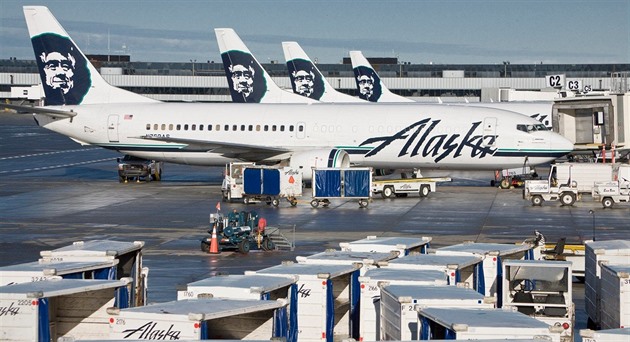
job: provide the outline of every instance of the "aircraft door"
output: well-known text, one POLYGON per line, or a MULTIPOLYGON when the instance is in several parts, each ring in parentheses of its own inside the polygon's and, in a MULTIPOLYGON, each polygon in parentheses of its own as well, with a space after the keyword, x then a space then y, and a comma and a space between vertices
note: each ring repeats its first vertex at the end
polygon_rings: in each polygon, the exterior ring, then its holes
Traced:
POLYGON ((119 116, 117 115, 109 115, 108 120, 108 126, 107 133, 109 141, 110 142, 118 142, 119 140, 118 130, 119 122, 119 116))
POLYGON ((488 117, 484 119, 483 128, 483 133, 484 137, 483 144, 486 146, 493 146, 496 144, 496 140, 494 137, 496 137, 496 132, 497 118, 495 117, 488 117))

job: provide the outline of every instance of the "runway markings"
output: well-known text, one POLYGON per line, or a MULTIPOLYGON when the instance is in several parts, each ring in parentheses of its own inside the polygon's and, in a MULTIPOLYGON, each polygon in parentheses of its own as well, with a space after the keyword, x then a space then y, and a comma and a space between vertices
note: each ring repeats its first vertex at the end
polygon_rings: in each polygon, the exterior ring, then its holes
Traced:
POLYGON ((59 151, 41 153, 22 155, 13 156, 0 158, 0 160, 7 160, 23 158, 51 155, 66 153, 70 153, 97 150, 101 148, 90 148, 86 149, 78 149, 59 151))
POLYGON ((41 171, 55 169, 64 168, 82 165, 92 164, 102 162, 115 160, 115 158, 105 158, 103 159, 99 159, 80 162, 74 163, 63 164, 33 168, 24 169, 16 170, 10 170, 0 171, 0 174, 19 173, 28 172, 41 171))

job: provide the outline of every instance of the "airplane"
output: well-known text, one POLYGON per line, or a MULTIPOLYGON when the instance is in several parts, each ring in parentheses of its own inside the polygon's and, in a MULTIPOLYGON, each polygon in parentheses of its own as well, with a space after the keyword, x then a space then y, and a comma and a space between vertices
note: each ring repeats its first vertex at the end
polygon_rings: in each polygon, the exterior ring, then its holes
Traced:
POLYGON ((352 102, 359 102, 366 103, 366 101, 337 91, 326 79, 297 42, 282 42, 283 49, 294 93, 324 102, 335 102, 339 103, 352 102))
POLYGON ((276 84, 233 29, 229 28, 216 28, 215 32, 228 83, 228 88, 230 92, 233 102, 240 103, 311 103, 318 102, 314 99, 304 97, 282 89, 276 84))
POLYGON ((569 140, 548 130, 534 119, 512 112, 489 108, 432 105, 416 106, 401 104, 383 104, 379 105, 318 103, 306 104, 178 103, 161 102, 114 87, 104 80, 48 9, 42 6, 24 6, 24 12, 45 94, 45 107, 33 107, 5 104, 1 106, 33 114, 38 125, 69 137, 80 144, 97 146, 142 158, 191 165, 222 166, 231 161, 250 161, 273 165, 286 165, 302 171, 305 180, 309 180, 312 167, 347 167, 351 165, 400 169, 423 168, 432 169, 495 170, 547 163, 572 151, 574 146, 569 140))

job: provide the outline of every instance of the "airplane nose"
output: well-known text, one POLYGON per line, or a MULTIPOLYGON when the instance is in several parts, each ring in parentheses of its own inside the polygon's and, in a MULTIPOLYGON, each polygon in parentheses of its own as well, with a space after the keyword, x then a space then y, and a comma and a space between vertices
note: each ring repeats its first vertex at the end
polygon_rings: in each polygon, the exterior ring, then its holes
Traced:
POLYGON ((568 139, 563 136, 558 134, 554 134, 554 136, 552 140, 551 139, 552 143, 551 149, 560 152, 564 152, 564 154, 568 154, 574 150, 574 143, 572 142, 568 139))

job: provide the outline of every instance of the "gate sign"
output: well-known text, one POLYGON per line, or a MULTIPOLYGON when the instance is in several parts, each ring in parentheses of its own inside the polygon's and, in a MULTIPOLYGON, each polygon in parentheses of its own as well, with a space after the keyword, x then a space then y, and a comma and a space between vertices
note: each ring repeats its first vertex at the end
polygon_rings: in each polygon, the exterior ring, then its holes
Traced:
POLYGON ((592 86, 590 85, 584 85, 583 90, 584 93, 587 93, 592 91, 592 86))
POLYGON ((565 75, 561 74, 563 75, 548 75, 544 78, 546 78, 546 85, 547 87, 556 88, 562 88, 565 84, 565 75))
POLYGON ((568 80, 566 84, 566 88, 572 91, 576 92, 581 90, 582 88, 582 82, 578 80, 568 80))

